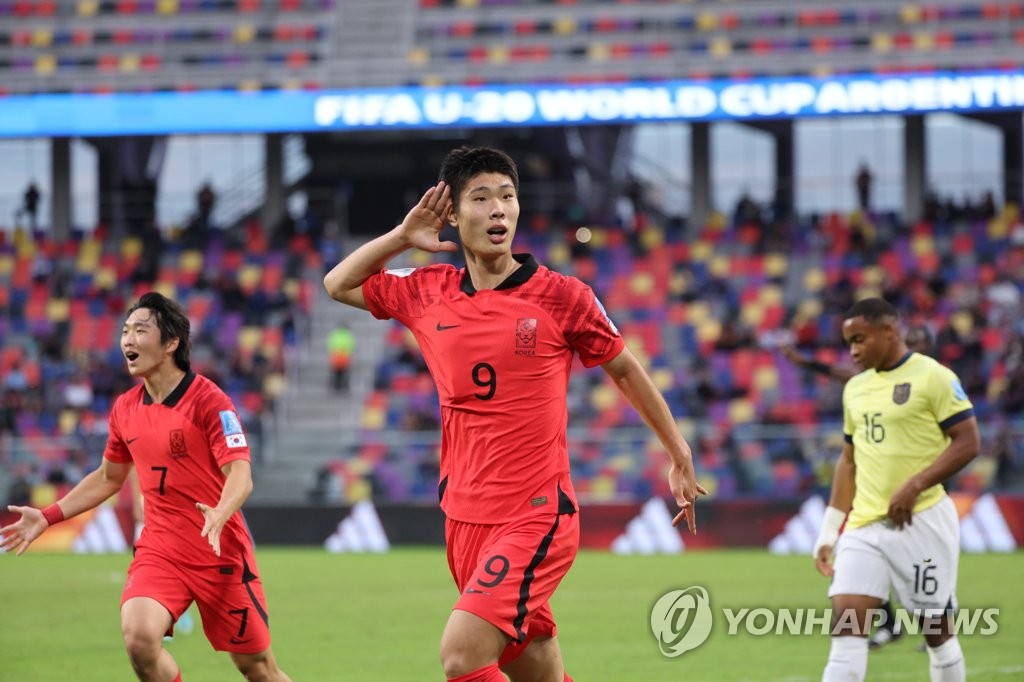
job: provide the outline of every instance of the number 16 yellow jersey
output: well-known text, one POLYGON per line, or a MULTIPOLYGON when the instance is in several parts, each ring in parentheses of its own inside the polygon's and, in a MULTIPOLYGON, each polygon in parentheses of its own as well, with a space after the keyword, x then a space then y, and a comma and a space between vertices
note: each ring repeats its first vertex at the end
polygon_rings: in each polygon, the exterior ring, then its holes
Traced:
MULTIPOLYGON (((893 494, 914 475, 926 468, 940 456, 951 440, 945 433, 952 426, 975 415, 973 407, 956 374, 930 357, 916 353, 909 353, 895 366, 885 370, 869 370, 856 375, 847 382, 843 393, 844 435, 847 442, 853 445, 856 470, 853 508, 846 525, 851 528, 864 526, 885 517, 893 494)), ((943 485, 937 484, 920 494, 914 509, 915 513, 931 507, 945 496, 943 485)))

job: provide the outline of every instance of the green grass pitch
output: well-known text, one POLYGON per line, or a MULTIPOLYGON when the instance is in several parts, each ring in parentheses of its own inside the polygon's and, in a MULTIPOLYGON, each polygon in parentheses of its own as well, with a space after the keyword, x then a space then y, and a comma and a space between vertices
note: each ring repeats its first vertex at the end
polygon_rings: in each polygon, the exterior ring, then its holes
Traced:
MULTIPOLYGON (((630 557, 583 551, 553 602, 569 673, 579 682, 704 681, 811 682, 819 679, 828 649, 827 636, 728 635, 721 608, 803 606, 825 609, 827 581, 816 574, 808 557, 776 557, 761 551, 698 551, 676 556, 630 557), (716 624, 707 643, 672 660, 662 656, 649 629, 649 609, 664 592, 697 585, 708 589, 716 624)), ((257 556, 268 596, 275 654, 295 682, 415 682, 444 679, 437 658, 439 636, 455 595, 441 549, 400 549, 385 555, 330 555, 322 550, 258 547, 257 556)), ((120 640, 118 606, 128 555, 81 556, 29 553, 21 557, 0 556, 0 679, 15 682, 134 680, 120 640)), ((1024 680, 1024 553, 1009 555, 962 556, 958 589, 961 606, 1000 607, 997 635, 961 637, 970 680, 1024 680)), ((168 643, 188 682, 218 682, 239 678, 226 654, 212 652, 197 623, 197 631, 168 643)), ((915 650, 920 637, 909 637, 869 657, 868 680, 928 680, 927 655, 915 650)))

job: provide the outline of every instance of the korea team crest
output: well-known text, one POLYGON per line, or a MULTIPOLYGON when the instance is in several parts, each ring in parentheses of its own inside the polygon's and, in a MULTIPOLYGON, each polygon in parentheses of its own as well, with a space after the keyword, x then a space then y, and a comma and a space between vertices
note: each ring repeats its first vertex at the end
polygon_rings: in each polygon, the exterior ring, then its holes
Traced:
POLYGON ((174 429, 169 432, 169 446, 171 457, 176 460, 181 458, 187 456, 187 449, 185 435, 183 429, 174 429))
POLYGON ((902 383, 894 386, 893 393, 893 402, 898 405, 901 405, 907 402, 910 396, 911 390, 911 383, 902 383))
POLYGON ((537 339, 537 318, 518 318, 516 325, 516 354, 531 356, 535 354, 537 339))

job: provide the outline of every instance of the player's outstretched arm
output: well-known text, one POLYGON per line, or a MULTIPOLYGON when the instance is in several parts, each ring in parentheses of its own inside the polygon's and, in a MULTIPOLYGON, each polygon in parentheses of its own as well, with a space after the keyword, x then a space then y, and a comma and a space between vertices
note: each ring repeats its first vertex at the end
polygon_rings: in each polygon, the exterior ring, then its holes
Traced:
POLYGON ((439 233, 447 223, 451 207, 448 187, 442 182, 428 190, 397 227, 363 245, 347 256, 324 277, 324 287, 332 298, 352 306, 367 309, 361 286, 368 278, 382 269, 393 258, 409 248, 418 248, 427 252, 458 251, 458 246, 453 242, 439 240, 439 233))
POLYGON ((853 456, 854 449, 852 443, 845 443, 835 469, 830 499, 819 535, 813 550, 816 568, 823 575, 831 577, 833 573, 832 558, 832 550, 837 540, 841 526, 851 508, 855 490, 855 466, 853 456))
POLYGON ((203 515, 205 520, 201 535, 207 539, 216 556, 220 556, 220 538, 223 527, 235 512, 239 510, 254 488, 251 473, 251 464, 245 460, 235 460, 223 465, 222 470, 226 476, 220 499, 215 507, 211 507, 201 502, 196 502, 196 507, 203 515))
POLYGON ((87 475, 62 499, 43 510, 25 506, 8 506, 9 511, 21 514, 21 518, 15 523, 0 529, 0 546, 6 551, 14 551, 18 555, 23 554, 30 544, 36 539, 51 525, 95 507, 105 501, 120 489, 132 467, 131 463, 115 463, 104 458, 99 469, 95 470, 87 475))
POLYGON ((950 437, 950 443, 940 456, 929 466, 911 478, 892 495, 887 515, 899 529, 911 524, 913 509, 920 494, 929 488, 949 478, 959 471, 978 455, 980 448, 980 434, 976 418, 972 417, 950 427, 946 432, 950 437))
POLYGON ((695 502, 698 495, 706 495, 707 491, 696 482, 691 449, 679 430, 663 397, 641 364, 627 347, 620 354, 602 366, 628 400, 655 433, 669 454, 671 465, 668 478, 671 491, 681 510, 673 520, 673 526, 685 518, 690 532, 696 534, 695 502))
POLYGON ((845 382, 857 374, 853 368, 839 365, 832 364, 832 365, 819 361, 812 357, 800 354, 793 346, 786 346, 781 349, 784 357, 792 363, 800 367, 812 370, 816 373, 829 377, 838 381, 845 382))

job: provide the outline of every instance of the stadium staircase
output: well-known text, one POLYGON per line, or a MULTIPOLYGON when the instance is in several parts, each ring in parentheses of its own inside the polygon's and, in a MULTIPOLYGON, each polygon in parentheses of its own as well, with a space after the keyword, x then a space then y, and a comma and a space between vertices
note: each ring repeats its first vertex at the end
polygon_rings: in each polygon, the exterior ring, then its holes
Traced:
POLYGON ((318 470, 331 460, 342 456, 347 444, 355 442, 361 423, 365 398, 372 391, 375 369, 387 347, 386 337, 388 326, 365 312, 333 302, 320 284, 321 273, 312 270, 308 276, 315 281, 316 294, 308 327, 291 362, 287 392, 281 398, 275 418, 276 423, 268 435, 263 460, 256 465, 256 485, 250 501, 255 504, 289 504, 306 502, 318 470), (329 333, 339 325, 347 326, 357 338, 349 376, 349 391, 335 392, 330 385, 331 380, 326 343, 329 333))

